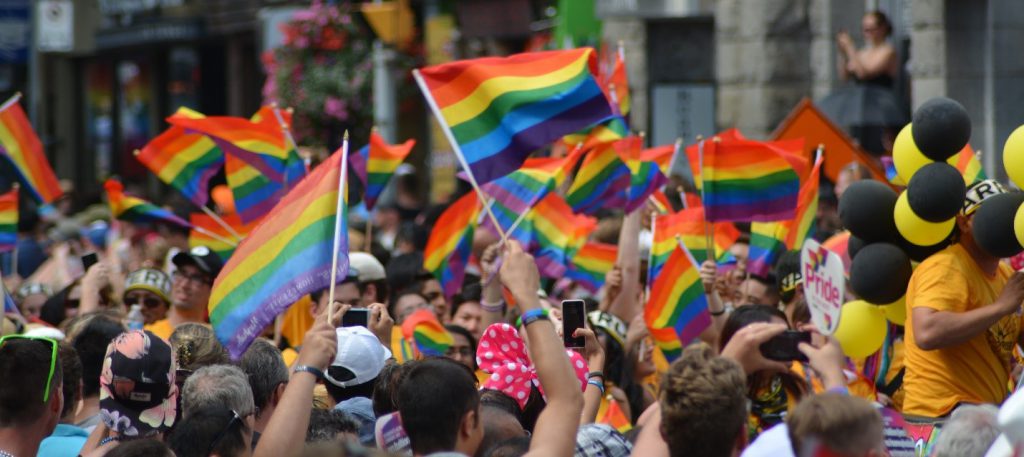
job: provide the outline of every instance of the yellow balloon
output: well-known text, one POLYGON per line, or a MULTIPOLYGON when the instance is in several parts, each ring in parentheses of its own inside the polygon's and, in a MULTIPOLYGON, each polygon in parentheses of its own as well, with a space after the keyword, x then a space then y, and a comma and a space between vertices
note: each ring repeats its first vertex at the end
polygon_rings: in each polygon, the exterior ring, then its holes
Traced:
POLYGON ((914 213, 909 204, 906 190, 899 195, 894 210, 894 218, 898 231, 905 239, 918 246, 931 246, 939 243, 952 233, 955 223, 955 217, 948 220, 936 223, 925 221, 914 213))
POLYGON ((902 326, 904 325, 907 317, 906 302, 906 297, 905 295, 898 300, 892 303, 882 306, 882 310, 885 317, 892 323, 902 326))
POLYGON ((862 300, 855 300, 843 305, 838 326, 833 335, 842 346, 844 354, 852 358, 864 358, 874 353, 883 345, 886 335, 886 320, 882 308, 868 303, 862 300))
POLYGON ((911 131, 911 124, 908 123, 898 134, 893 144, 893 161, 898 175, 904 183, 909 183, 912 176, 923 166, 933 162, 932 160, 927 158, 918 148, 914 142, 911 131))
POLYGON ((1007 174, 1011 180, 1019 186, 1024 186, 1024 126, 1020 126, 1011 133, 1004 144, 1003 155, 1004 166, 1007 174))

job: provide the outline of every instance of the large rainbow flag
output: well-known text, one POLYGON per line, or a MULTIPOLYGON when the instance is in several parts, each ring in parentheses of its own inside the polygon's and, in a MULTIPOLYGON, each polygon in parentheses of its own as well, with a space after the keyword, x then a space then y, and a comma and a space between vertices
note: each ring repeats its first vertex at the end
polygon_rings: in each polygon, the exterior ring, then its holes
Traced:
POLYGON ((112 178, 107 180, 104 184, 108 199, 108 203, 113 217, 130 222, 139 223, 169 223, 185 227, 191 227, 191 224, 173 213, 141 198, 125 195, 123 184, 112 178))
POLYGON ((235 360, 240 356, 256 336, 280 314, 306 294, 329 287, 334 249, 338 250, 337 274, 340 279, 346 277, 348 269, 347 208, 347 185, 343 180, 347 170, 347 148, 343 147, 291 189, 265 218, 239 245, 214 282, 209 303, 210 320, 217 336, 235 360), (335 239, 335 222, 342 223, 339 239, 335 239), (345 190, 345 194, 339 194, 339 187, 345 190), (341 214, 337 214, 340 198, 341 214))
POLYGON ((466 266, 469 262, 474 234, 482 207, 476 194, 468 192, 447 208, 434 225, 424 252, 424 268, 431 272, 439 281, 446 296, 451 297, 461 290, 466 266))
MULTIPOLYGON (((189 133, 182 127, 172 125, 136 152, 136 158, 165 183, 175 188, 198 206, 205 206, 208 200, 208 181, 224 166, 224 156, 214 142, 203 134, 189 133)), ((172 116, 190 117, 203 116, 190 110, 181 108, 172 116)))
MULTIPOLYGON (((649 278, 657 277, 664 264, 668 261, 669 257, 676 249, 680 239, 692 255, 701 261, 707 260, 709 256, 709 249, 706 236, 703 207, 696 207, 682 210, 676 213, 656 217, 652 235, 651 259, 649 267, 649 278)), ((713 223, 714 258, 720 265, 735 260, 729 251, 729 247, 740 237, 740 233, 733 223, 726 222, 713 223)))
POLYGON ((703 204, 707 221, 733 221, 764 222, 790 219, 794 217, 800 186, 800 177, 786 157, 771 146, 759 142, 742 140, 730 141, 705 141, 702 160, 703 204))
POLYGON ((375 130, 371 132, 369 143, 354 154, 350 155, 350 165, 364 186, 364 195, 363 199, 367 210, 372 210, 377 200, 394 172, 410 153, 415 144, 415 140, 408 140, 404 143, 399 145, 389 145, 375 130))
POLYGON ((414 70, 414 75, 439 121, 450 131, 455 150, 462 155, 470 173, 482 184, 506 175, 519 168, 530 154, 564 136, 605 120, 612 115, 609 103, 594 77, 597 62, 592 48, 527 53, 504 57, 493 57, 459 61, 414 70))
POLYGON ((673 359, 679 352, 679 348, 695 340, 712 323, 708 311, 707 300, 696 263, 685 249, 677 245, 661 271, 654 280, 649 299, 644 310, 644 319, 653 336, 657 331, 659 336, 653 338, 668 359, 673 359), (664 329, 673 329, 677 337, 675 341, 665 335, 664 329))
POLYGON ((595 242, 587 242, 577 251, 571 255, 569 267, 565 276, 575 281, 582 287, 593 293, 597 293, 604 283, 606 274, 614 267, 617 257, 617 246, 613 245, 595 242))
POLYGON ((801 188, 795 217, 791 220, 774 222, 751 222, 751 230, 750 249, 747 268, 753 275, 766 276, 780 255, 787 250, 800 249, 806 239, 812 237, 815 227, 815 221, 818 205, 820 170, 824 160, 819 156, 811 173, 801 188))
POLYGON ((18 187, 16 185, 13 189, 6 193, 0 195, 0 252, 4 252, 12 250, 17 246, 17 229, 19 217, 18 209, 19 193, 18 187))
POLYGON ((17 173, 21 182, 38 203, 51 203, 63 194, 58 181, 45 155, 42 144, 19 103, 20 93, 0 107, 0 153, 10 161, 17 173))

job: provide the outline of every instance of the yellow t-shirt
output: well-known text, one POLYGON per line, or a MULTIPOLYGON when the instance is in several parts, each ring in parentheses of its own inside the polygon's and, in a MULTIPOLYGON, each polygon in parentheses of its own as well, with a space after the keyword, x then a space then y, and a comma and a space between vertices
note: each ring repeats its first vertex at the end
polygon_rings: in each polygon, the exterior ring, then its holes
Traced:
POLYGON ((960 402, 1000 404, 1008 395, 1007 381, 1012 367, 1012 352, 1020 331, 1020 312, 1006 316, 985 332, 960 345, 929 351, 923 350, 916 345, 913 329, 913 307, 923 307, 943 311, 960 313, 990 305, 995 301, 1012 272, 1010 267, 1001 263, 994 277, 988 277, 978 266, 962 246, 955 244, 921 262, 913 273, 907 294, 907 319, 905 329, 905 372, 903 413, 929 417, 938 417, 947 414, 960 402))
POLYGON ((158 336, 168 341, 174 330, 174 326, 171 325, 167 319, 161 319, 149 325, 144 326, 144 330, 149 331, 158 336))

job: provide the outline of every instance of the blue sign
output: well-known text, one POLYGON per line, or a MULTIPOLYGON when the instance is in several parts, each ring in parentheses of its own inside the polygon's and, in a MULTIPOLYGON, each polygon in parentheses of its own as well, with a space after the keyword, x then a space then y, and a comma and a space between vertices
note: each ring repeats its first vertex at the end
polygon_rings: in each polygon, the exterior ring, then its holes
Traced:
POLYGON ((27 62, 31 43, 31 29, 30 14, 31 0, 0 0, 0 63, 12 63, 19 64, 27 62))

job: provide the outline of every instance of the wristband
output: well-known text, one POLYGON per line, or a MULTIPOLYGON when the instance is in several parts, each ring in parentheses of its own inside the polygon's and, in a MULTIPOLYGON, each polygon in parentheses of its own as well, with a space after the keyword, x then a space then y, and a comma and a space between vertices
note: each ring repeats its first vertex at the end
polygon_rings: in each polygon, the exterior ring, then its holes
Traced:
POLYGON ((494 303, 487 302, 482 300, 480 303, 481 309, 486 312, 501 313, 504 309, 504 301, 500 300, 494 303))
POLYGON ((517 321, 517 327, 524 327, 538 320, 549 320, 548 310, 541 308, 537 308, 525 311, 517 321))
POLYGON ((317 380, 321 380, 325 378, 323 371, 314 367, 304 365, 300 365, 293 368, 292 373, 299 373, 303 372, 313 374, 317 380))
POLYGON ((603 383, 593 380, 588 380, 587 384, 590 385, 594 386, 598 388, 602 396, 605 394, 605 389, 603 383))
POLYGON ((727 310, 724 306, 720 311, 709 311, 709 314, 714 317, 717 317, 725 314, 727 310))
POLYGON ((603 381, 604 377, 604 376, 603 372, 599 371, 594 371, 587 373, 586 377, 588 380, 592 378, 598 377, 602 379, 603 381))

